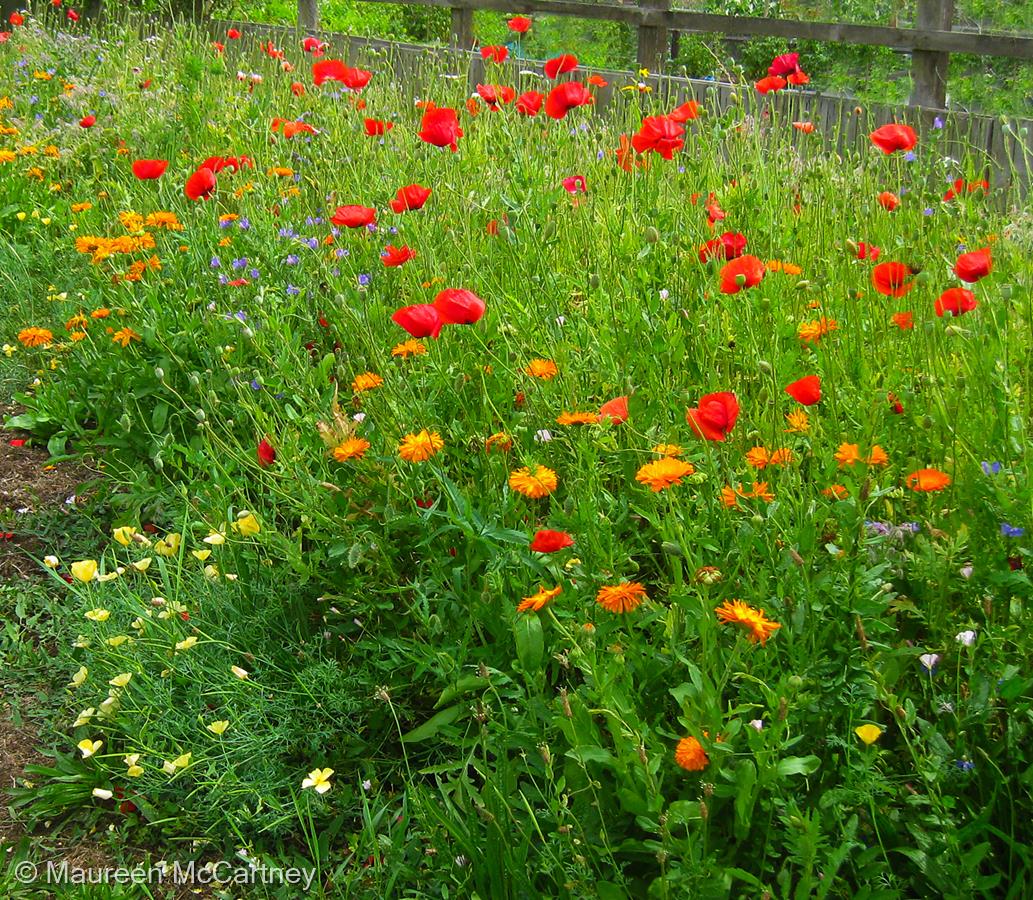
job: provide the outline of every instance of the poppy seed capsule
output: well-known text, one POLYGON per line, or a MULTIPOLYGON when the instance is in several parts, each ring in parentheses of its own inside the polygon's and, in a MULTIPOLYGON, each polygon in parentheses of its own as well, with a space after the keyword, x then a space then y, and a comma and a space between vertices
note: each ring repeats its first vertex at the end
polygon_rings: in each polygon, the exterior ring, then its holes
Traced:
POLYGON ((766 375, 770 375, 774 372, 771 363, 765 360, 760 360, 757 365, 758 370, 762 373, 766 375))
POLYGON ((205 412, 201 409, 196 409, 195 412, 195 419, 199 422, 204 422, 206 418, 205 412))
POLYGON ((645 229, 644 236, 644 240, 648 243, 655 244, 659 241, 660 237, 658 230, 654 226, 650 226, 645 229))
POLYGON ((684 553, 678 545, 672 542, 664 541, 661 545, 661 549, 665 554, 677 557, 683 557, 684 553))
POLYGON ((849 239, 845 242, 844 247, 852 256, 856 258, 860 252, 859 247, 855 241, 849 239))
POLYGON ((160 367, 156 367, 154 370, 155 377, 159 380, 164 380, 165 374, 164 370, 160 367))
POLYGON ((589 277, 588 282, 588 286, 592 289, 598 289, 601 283, 599 275, 595 273, 591 273, 589 277))

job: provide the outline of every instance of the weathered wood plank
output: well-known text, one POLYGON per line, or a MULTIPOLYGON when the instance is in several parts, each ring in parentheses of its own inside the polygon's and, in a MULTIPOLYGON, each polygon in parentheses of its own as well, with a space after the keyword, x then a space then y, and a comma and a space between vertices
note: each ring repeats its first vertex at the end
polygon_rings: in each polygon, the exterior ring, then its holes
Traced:
MULTIPOLYGON (((947 78, 949 63, 949 53, 915 49, 911 57, 912 89, 910 100, 911 106, 942 107, 946 105, 947 78)), ((954 0, 917 0, 916 30, 950 31, 954 17, 954 0)))

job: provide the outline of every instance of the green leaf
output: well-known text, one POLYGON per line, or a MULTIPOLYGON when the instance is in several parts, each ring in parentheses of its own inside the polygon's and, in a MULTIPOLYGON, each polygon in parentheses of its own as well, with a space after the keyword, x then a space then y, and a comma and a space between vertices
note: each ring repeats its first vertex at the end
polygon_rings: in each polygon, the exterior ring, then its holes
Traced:
POLYGON ((584 765, 589 762, 593 762, 607 765, 612 763, 614 759, 613 755, 606 749, 596 746, 580 746, 572 749, 566 752, 565 757, 578 761, 584 765))
POLYGON ((517 656, 522 666, 526 672, 535 672, 540 668, 544 657, 544 639, 542 625, 537 615, 531 614, 522 614, 515 622, 514 628, 517 656))
POLYGON ((802 774, 807 775, 813 774, 820 766, 821 762, 817 756, 812 755, 804 757, 787 757, 779 761, 775 771, 779 777, 785 776, 802 774))
POLYGON ((161 433, 164 431, 169 410, 169 405, 163 401, 157 403, 152 413, 151 420, 152 428, 155 433, 161 433))
POLYGON ((434 708, 436 709, 442 706, 467 692, 487 687, 490 683, 489 679, 476 675, 470 675, 459 679, 455 684, 444 689, 436 703, 434 708))
POLYGON ((62 431, 52 436, 49 440, 47 445, 48 453, 52 456, 60 456, 64 454, 66 450, 67 437, 66 433, 62 431))
POLYGON ((736 791, 734 804, 736 817, 735 824, 735 834, 738 839, 743 840, 748 836, 752 825, 752 815, 757 796, 756 786, 757 780, 757 770, 755 765, 751 760, 747 760, 737 767, 735 775, 736 791))
POLYGON ((422 725, 402 736, 401 741, 405 743, 417 743, 434 737, 440 729, 454 722, 460 715, 462 710, 461 706, 457 705, 443 709, 422 725))
POLYGON ((9 418, 4 422, 4 427, 8 429, 17 429, 32 432, 41 425, 50 424, 52 420, 44 414, 28 412, 25 412, 9 418))

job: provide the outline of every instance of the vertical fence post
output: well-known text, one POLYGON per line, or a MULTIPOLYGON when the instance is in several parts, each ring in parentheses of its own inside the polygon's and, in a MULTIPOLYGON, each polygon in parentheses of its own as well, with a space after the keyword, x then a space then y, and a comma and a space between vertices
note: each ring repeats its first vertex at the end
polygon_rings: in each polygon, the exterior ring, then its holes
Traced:
MULTIPOLYGON (((945 52, 912 50, 912 92, 909 105, 944 108, 946 103, 946 87, 949 63, 949 54, 945 52)), ((916 30, 951 31, 954 15, 954 0, 917 0, 916 30)))
POLYGON ((298 0, 298 26, 300 30, 314 31, 318 29, 319 23, 318 0, 298 0))
MULTIPOLYGON (((667 46, 667 29, 663 27, 640 25, 638 29, 638 48, 637 61, 639 67, 654 72, 663 68, 667 46)), ((643 10, 650 10, 669 11, 671 4, 671 0, 639 0, 639 7, 643 10)))
POLYGON ((474 43, 473 26, 473 9, 463 7, 452 7, 451 12, 451 40, 453 45, 462 49, 471 49, 474 43))

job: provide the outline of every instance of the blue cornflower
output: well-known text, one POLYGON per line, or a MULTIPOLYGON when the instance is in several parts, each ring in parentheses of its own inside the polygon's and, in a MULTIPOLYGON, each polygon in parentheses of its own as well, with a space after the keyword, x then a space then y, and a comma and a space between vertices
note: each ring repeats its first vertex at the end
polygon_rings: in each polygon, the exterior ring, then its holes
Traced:
POLYGON ((1025 528, 1013 526, 1005 522, 1002 522, 1000 528, 1001 534, 1006 537, 1013 538, 1023 537, 1025 533, 1025 528))

